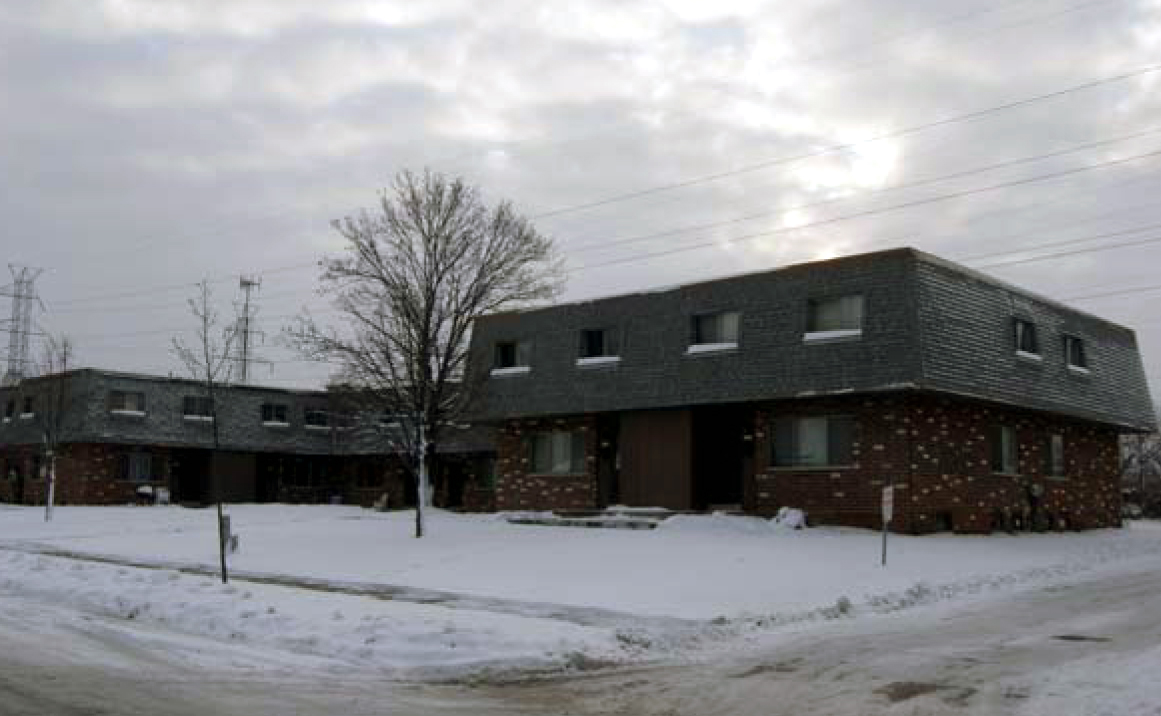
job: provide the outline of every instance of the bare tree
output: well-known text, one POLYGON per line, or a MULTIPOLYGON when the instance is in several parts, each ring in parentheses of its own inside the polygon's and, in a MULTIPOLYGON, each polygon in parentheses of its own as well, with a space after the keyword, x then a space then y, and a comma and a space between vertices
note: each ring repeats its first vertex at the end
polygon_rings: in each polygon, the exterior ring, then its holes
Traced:
MULTIPOLYGON (((192 344, 175 337, 172 342, 172 353, 184 364, 191 377, 204 384, 212 430, 213 455, 216 456, 221 447, 218 402, 219 388, 230 381, 233 359, 233 348, 237 337, 236 324, 221 325, 218 312, 212 307, 212 291, 207 279, 197 284, 197 294, 187 302, 191 313, 196 320, 195 338, 192 344)), ((210 480, 217 509, 221 574, 223 583, 228 583, 228 570, 226 556, 226 545, 228 537, 223 516, 222 491, 216 480, 210 480)), ((211 474, 214 470, 214 462, 211 458, 211 474)))
POLYGON ((365 424, 377 430, 389 450, 402 456, 417 485, 416 537, 424 536, 424 509, 429 501, 428 468, 444 427, 462 416, 473 391, 465 382, 471 323, 479 315, 551 299, 561 289, 561 272, 552 240, 541 234, 507 202, 487 207, 478 190, 461 181, 428 171, 419 174, 406 171, 399 174, 374 211, 365 211, 332 223, 346 242, 346 254, 321 260, 320 294, 329 295, 341 317, 342 327, 322 327, 306 313, 285 333, 307 358, 335 361, 341 366, 338 378, 348 399, 360 402, 365 424))
POLYGON ((71 340, 65 335, 49 335, 44 342, 40 364, 43 406, 39 412, 43 436, 46 490, 45 521, 52 521, 56 481, 56 462, 60 451, 66 415, 70 399, 67 373, 72 363, 73 347, 71 340))
POLYGON ((1121 456, 1122 484, 1145 515, 1150 517, 1161 516, 1161 436, 1157 433, 1139 434, 1123 436, 1121 440, 1121 456))

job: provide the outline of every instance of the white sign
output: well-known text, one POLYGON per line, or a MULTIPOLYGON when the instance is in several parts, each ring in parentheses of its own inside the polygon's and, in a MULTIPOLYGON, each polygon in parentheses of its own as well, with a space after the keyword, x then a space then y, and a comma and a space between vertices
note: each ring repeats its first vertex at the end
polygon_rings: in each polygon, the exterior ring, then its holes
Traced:
POLYGON ((888 523, 893 519, 894 490, 894 486, 888 486, 883 488, 882 493, 882 518, 884 523, 888 523))

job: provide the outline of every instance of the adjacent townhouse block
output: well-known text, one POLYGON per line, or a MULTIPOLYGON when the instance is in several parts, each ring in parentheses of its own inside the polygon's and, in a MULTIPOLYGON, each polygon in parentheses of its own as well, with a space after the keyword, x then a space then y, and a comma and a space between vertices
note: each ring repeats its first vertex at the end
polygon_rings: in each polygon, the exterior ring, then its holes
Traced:
POLYGON ((768 515, 783 506, 803 507, 814 522, 878 528, 882 487, 895 486, 896 530, 983 532, 1004 528, 1092 528, 1120 524, 1118 436, 1153 429, 1156 421, 1133 331, 917 250, 896 249, 654 291, 484 317, 474 327, 472 369, 481 382, 475 418, 498 427, 495 502, 499 509, 587 509, 616 504, 690 510, 725 509, 768 515))
MULTIPOLYGON (((387 495, 388 507, 415 503, 414 485, 387 436, 393 425, 383 416, 351 415, 331 393, 236 385, 222 386, 217 389, 217 416, 220 450, 214 450, 214 417, 206 387, 197 381, 81 368, 61 375, 30 379, 0 390, 0 501, 42 505, 46 497, 44 428, 59 415, 56 498, 57 504, 115 504, 133 501, 142 485, 169 489, 172 501, 202 505, 220 498, 230 502, 345 502, 369 505, 387 495)), ((453 426, 440 444, 433 479, 438 506, 490 509, 490 493, 483 489, 491 476, 493 440, 489 430, 453 426)))

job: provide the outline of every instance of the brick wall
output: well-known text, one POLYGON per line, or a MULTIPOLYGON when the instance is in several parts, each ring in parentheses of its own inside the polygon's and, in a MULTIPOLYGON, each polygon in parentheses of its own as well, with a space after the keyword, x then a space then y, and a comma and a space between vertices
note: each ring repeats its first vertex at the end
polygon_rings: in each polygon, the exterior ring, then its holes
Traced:
POLYGON ((807 511, 812 523, 840 524, 863 527, 880 527, 879 510, 882 488, 892 480, 904 490, 908 487, 906 480, 909 467, 909 407, 903 397, 877 397, 865 399, 836 399, 787 401, 765 406, 756 411, 755 439, 756 443, 754 484, 746 491, 749 501, 744 508, 757 514, 771 515, 784 505, 807 511), (854 465, 839 469, 774 468, 770 463, 774 437, 771 422, 775 415, 796 416, 848 415, 855 418, 854 465))
POLYGON ((521 510, 590 509, 597 505, 596 451, 597 447, 596 417, 591 415, 556 419, 533 419, 509 421, 497 437, 495 508, 502 511, 521 510), (531 433, 545 430, 579 430, 585 432, 585 473, 575 475, 541 475, 530 473, 530 462, 527 441, 531 433))
MULTIPOLYGON (((81 444, 63 445, 59 450, 56 465, 56 480, 54 503, 59 505, 78 504, 122 504, 137 501, 137 488, 143 486, 168 487, 175 458, 166 448, 151 448, 154 481, 136 482, 122 479, 120 472, 122 456, 130 447, 108 444, 81 444)), ((19 496, 22 504, 44 504, 46 497, 46 485, 39 472, 40 447, 24 446, 8 446, 2 451, 6 469, 14 467, 24 475, 22 496, 15 495, 16 481, 6 477, 0 478, 0 500, 13 503, 19 496)))
POLYGON ((812 522, 879 528, 881 489, 891 482, 896 487, 894 530, 924 533, 944 529, 983 533, 1006 528, 1093 528, 1119 525, 1117 433, 1112 429, 1055 416, 949 398, 885 396, 842 400, 789 401, 763 407, 757 414, 757 468, 747 510, 769 515, 783 505, 806 509, 812 522), (843 414, 856 416, 854 465, 839 469, 810 470, 774 468, 769 464, 771 433, 768 422, 774 414, 797 415, 843 414), (1019 475, 993 474, 988 430, 999 423, 1016 429, 1019 452, 1019 475), (1045 475, 1047 436, 1054 432, 1064 435, 1065 474, 1062 478, 1045 475))

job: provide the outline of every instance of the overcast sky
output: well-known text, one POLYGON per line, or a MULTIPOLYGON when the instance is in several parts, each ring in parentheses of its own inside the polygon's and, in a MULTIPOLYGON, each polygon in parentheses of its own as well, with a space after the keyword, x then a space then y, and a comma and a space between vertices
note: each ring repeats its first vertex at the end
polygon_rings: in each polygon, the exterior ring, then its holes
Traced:
MULTIPOLYGON (((0 0, 0 259, 48 269, 37 284, 48 310, 38 317, 45 329, 72 335, 84 365, 164 373, 180 369, 168 350, 170 336, 191 324, 183 302, 201 277, 213 278, 224 314, 231 312, 239 272, 262 276, 260 323, 271 337, 302 307, 327 308, 313 290, 317 257, 340 246, 328 222, 372 202, 399 169, 426 167, 467 177, 491 199, 510 199, 559 243, 571 269, 565 301, 907 244, 974 265, 1081 249, 1081 253, 986 269, 993 274, 1137 329, 1154 393, 1161 392, 1161 155, 1161 71, 1140 72, 1161 61, 1161 0, 953 0, 586 2, 275 0, 0 0), (592 203, 676 184, 683 185, 585 208, 592 203), (1096 298, 1088 295, 1153 286, 1159 288, 1096 298)), ((269 344, 272 370, 258 369, 260 383, 315 386, 327 372, 269 344)))

